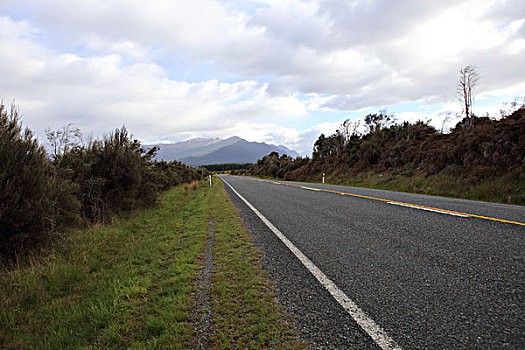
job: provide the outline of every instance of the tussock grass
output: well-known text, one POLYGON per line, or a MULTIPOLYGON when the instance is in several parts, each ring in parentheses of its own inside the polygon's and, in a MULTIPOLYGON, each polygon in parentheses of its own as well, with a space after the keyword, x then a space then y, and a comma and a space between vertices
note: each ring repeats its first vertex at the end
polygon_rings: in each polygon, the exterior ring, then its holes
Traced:
POLYGON ((208 235, 208 218, 213 214, 216 228, 217 249, 214 254, 219 270, 213 276, 212 303, 214 324, 211 348, 236 348, 297 347, 292 329, 275 303, 273 290, 258 262, 260 255, 254 248, 219 180, 215 180, 215 187, 199 186, 188 194, 179 187, 163 194, 160 203, 153 208, 134 211, 108 226, 97 226, 72 233, 67 240, 52 250, 21 259, 15 266, 0 266, 0 349, 72 349, 141 348, 184 349, 191 348, 196 335, 192 315, 196 306, 191 296, 196 292, 194 283, 208 235))
POLYGON ((183 189, 183 194, 187 196, 189 193, 190 184, 186 183, 184 183, 182 187, 183 189))
POLYGON ((193 190, 197 190, 199 187, 199 182, 197 181, 193 181, 191 184, 191 186, 193 190))

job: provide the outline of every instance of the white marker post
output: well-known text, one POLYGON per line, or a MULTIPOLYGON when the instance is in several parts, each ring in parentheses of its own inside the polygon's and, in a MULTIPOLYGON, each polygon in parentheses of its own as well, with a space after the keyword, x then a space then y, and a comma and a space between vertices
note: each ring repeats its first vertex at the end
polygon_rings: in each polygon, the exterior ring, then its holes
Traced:
POLYGON ((325 173, 323 173, 322 179, 322 183, 325 184, 325 173))
POLYGON ((211 188, 212 185, 212 175, 209 175, 209 182, 211 188))

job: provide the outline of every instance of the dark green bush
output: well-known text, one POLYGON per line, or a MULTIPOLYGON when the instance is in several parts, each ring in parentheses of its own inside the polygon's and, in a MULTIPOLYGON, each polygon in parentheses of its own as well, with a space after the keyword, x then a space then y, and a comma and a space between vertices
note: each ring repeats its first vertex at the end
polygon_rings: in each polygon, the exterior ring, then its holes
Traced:
POLYGON ((309 159, 307 158, 298 157, 294 159, 284 154, 280 156, 277 152, 273 152, 268 155, 257 161, 257 163, 248 168, 249 173, 258 176, 270 177, 277 178, 285 178, 286 174, 290 173, 294 170, 306 164, 309 159))
POLYGON ((158 190, 155 184, 150 179, 151 158, 156 149, 147 151, 142 148, 139 141, 132 139, 124 126, 105 136, 103 140, 95 140, 85 147, 77 147, 63 155, 61 161, 61 167, 65 169, 63 175, 70 181, 78 186, 78 195, 81 206, 81 214, 83 219, 89 222, 108 221, 114 216, 122 212, 131 210, 137 207, 151 204, 155 202, 158 190))
POLYGON ((181 183, 187 183, 204 178, 209 172, 204 169, 195 169, 178 162, 152 162, 157 148, 145 150, 138 141, 129 135, 125 127, 118 129, 99 140, 92 141, 87 146, 82 143, 80 130, 69 125, 61 130, 46 131, 52 151, 52 160, 30 131, 22 128, 18 109, 13 106, 9 112, 2 103, 0 109, 0 254, 4 255, 13 249, 29 248, 46 237, 51 237, 47 233, 60 231, 86 223, 107 222, 120 213, 155 203, 159 192, 181 183))
POLYGON ((101 140, 95 140, 85 147, 76 147, 64 154, 61 160, 61 167, 66 170, 62 173, 67 179, 79 187, 79 198, 81 205, 81 215, 84 220, 91 223, 98 222, 107 222, 120 213, 152 204, 156 201, 157 194, 176 185, 201 179, 209 173, 202 169, 195 169, 179 162, 153 162, 152 159, 158 149, 154 148, 147 150, 142 147, 139 141, 130 136, 126 128, 122 127, 107 135, 101 140))
POLYGON ((182 183, 190 183, 196 180, 200 180, 209 175, 209 170, 203 168, 195 169, 181 162, 173 161, 174 162, 156 161, 151 164, 150 173, 150 177, 153 183, 162 191, 182 183))
POLYGON ((52 194, 53 168, 45 152, 29 129, 23 130, 18 109, 13 105, 9 112, 4 104, 0 104, 0 237, 1 241, 0 248, 13 247, 15 239, 19 243, 25 243, 38 240, 41 236, 53 227, 53 199, 52 194))

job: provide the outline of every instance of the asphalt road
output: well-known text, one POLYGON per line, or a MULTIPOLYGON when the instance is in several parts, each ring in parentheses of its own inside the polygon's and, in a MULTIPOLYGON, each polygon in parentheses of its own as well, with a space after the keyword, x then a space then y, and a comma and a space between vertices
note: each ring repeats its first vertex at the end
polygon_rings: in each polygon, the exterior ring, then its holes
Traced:
MULTIPOLYGON (((525 225, 525 207, 329 185, 258 181, 248 178, 225 176, 224 180, 249 202, 281 232, 402 349, 525 349, 525 225), (429 207, 450 210, 446 212, 428 211, 429 207), (315 191, 313 187, 335 192, 315 191), (426 208, 408 207, 409 203, 426 208), (339 191, 354 195, 340 195, 339 191)), ((294 317, 303 338, 311 342, 313 348, 362 349, 380 348, 376 343, 336 301, 279 239, 229 187, 225 186, 257 244, 265 253, 264 265, 279 290, 279 301, 294 317)))

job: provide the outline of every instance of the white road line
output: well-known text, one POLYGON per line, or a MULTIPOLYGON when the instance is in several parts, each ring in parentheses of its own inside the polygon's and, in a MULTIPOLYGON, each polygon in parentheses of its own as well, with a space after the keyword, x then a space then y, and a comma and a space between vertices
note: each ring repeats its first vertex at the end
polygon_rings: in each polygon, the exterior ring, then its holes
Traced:
POLYGON ((401 347, 397 345, 393 339, 377 324, 370 318, 366 314, 363 310, 359 308, 355 302, 351 299, 333 282, 309 259, 278 229, 250 203, 241 195, 223 178, 221 178, 223 182, 229 186, 232 190, 266 225, 292 252, 312 274, 329 292, 334 298, 351 316, 359 325, 376 343, 382 350, 401 350, 401 347))
POLYGON ((438 210, 427 208, 417 206, 413 205, 406 204, 393 202, 387 202, 388 204, 401 206, 410 208, 415 209, 424 210, 439 213, 444 214, 461 217, 468 218, 469 216, 451 212, 438 210))
POLYGON ((308 190, 315 191, 319 191, 321 190, 313 188, 305 187, 301 186, 301 188, 308 190))

